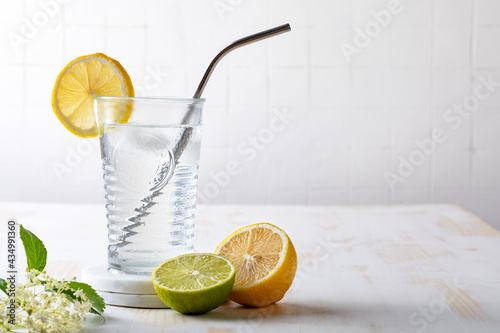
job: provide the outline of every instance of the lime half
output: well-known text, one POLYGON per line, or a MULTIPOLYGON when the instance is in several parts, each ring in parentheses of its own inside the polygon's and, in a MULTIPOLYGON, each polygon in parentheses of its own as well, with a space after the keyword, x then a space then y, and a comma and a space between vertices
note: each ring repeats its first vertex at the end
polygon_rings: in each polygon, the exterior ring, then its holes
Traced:
POLYGON ((165 261, 153 270, 152 275, 153 284, 156 292, 160 298, 166 305, 175 310, 184 314, 200 314, 205 313, 216 308, 226 300, 230 293, 234 284, 235 278, 235 269, 230 260, 220 256, 208 253, 192 253, 178 256, 165 261))

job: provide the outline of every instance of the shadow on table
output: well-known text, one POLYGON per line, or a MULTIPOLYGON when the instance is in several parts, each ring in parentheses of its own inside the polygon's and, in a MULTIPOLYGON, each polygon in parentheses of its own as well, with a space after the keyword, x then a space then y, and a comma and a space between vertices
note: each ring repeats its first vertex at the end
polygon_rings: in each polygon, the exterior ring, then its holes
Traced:
MULTIPOLYGON (((255 308, 242 306, 232 301, 227 301, 218 308, 208 313, 198 316, 192 316, 195 320, 226 321, 245 321, 254 324, 258 324, 261 322, 294 322, 299 318, 307 318, 313 322, 318 321, 323 322, 322 318, 330 322, 345 323, 372 318, 388 316, 390 304, 377 303, 337 302, 317 299, 306 302, 288 302, 284 301, 261 308, 255 308)), ((392 320, 398 321, 404 326, 407 324, 408 316, 419 309, 415 304, 397 304, 398 311, 392 312, 392 320)))
POLYGON ((380 303, 317 299, 310 299, 306 301, 296 302, 292 300, 287 300, 261 308, 254 308, 242 306, 232 301, 227 301, 216 309, 205 314, 199 315, 183 315, 169 309, 140 309, 109 306, 109 312, 105 314, 106 322, 103 327, 101 320, 95 315, 84 324, 85 332, 92 332, 113 331, 118 328, 128 328, 128 332, 158 332, 157 329, 166 325, 176 325, 180 327, 204 327, 218 323, 225 328, 229 327, 236 328, 238 332, 272 332, 273 328, 300 323, 309 328, 328 324, 338 327, 357 327, 361 330, 372 325, 382 327, 391 323, 390 328, 398 327, 402 330, 411 330, 415 328, 408 320, 410 314, 416 313, 420 305, 413 303, 380 303))
POLYGON ((316 305, 289 303, 283 302, 269 305, 262 308, 256 308, 243 306, 231 301, 227 301, 216 309, 210 312, 200 316, 193 316, 202 320, 216 320, 223 321, 246 320, 254 322, 265 321, 272 321, 279 318, 280 322, 285 317, 291 318, 299 316, 305 316, 309 318, 328 316, 329 317, 335 316, 339 314, 335 309, 328 305, 320 304, 316 305))

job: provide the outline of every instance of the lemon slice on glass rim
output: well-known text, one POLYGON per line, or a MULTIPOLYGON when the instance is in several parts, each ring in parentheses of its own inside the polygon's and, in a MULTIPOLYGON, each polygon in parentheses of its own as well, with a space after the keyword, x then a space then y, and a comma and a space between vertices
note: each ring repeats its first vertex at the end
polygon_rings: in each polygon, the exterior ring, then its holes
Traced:
MULTIPOLYGON (((121 64, 117 61, 101 53, 96 53, 91 55, 82 56, 73 60, 61 71, 56 80, 52 96, 52 106, 56 115, 63 125, 75 135, 86 138, 98 136, 98 130, 93 107, 94 96, 104 96, 135 97, 134 89, 130 77, 121 64)), ((121 112, 116 114, 118 124, 126 122, 130 114, 130 109, 126 108, 121 112)))

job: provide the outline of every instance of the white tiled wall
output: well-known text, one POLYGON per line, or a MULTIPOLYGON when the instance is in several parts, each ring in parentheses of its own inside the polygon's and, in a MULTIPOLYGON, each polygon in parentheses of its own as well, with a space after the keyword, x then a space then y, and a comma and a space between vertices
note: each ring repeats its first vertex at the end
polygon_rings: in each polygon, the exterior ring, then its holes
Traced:
POLYGON ((500 221, 500 86, 455 128, 442 118, 454 104, 461 104, 471 96, 483 77, 500 83, 500 0, 198 0, 194 1, 148 0, 109 1, 97 0, 22 0, 1 2, 0 11, 0 154, 0 200, 55 202, 102 202, 101 168, 96 140, 79 139, 66 131, 53 114, 50 103, 51 91, 57 75, 66 63, 79 55, 102 52, 119 60, 130 73, 140 95, 192 96, 204 70, 214 55, 230 41, 288 21, 293 32, 234 51, 218 65, 205 92, 206 104, 199 191, 211 203, 310 204, 383 204, 453 202, 463 205, 499 228, 500 221), (422 156, 416 142, 428 140, 434 128, 442 128, 447 139, 420 160, 408 176, 391 188, 385 176, 389 172, 397 176, 401 161, 422 156), (373 14, 387 10, 395 5, 399 10, 383 28, 379 25, 370 42, 349 60, 341 52, 341 45, 353 45, 359 30, 377 27, 373 14), (216 175, 226 169, 228 163, 237 163, 242 170, 212 196, 207 191, 216 175), (30 34, 18 46, 11 40, 24 32, 30 34), (258 148, 252 148, 252 138, 259 138, 258 148))

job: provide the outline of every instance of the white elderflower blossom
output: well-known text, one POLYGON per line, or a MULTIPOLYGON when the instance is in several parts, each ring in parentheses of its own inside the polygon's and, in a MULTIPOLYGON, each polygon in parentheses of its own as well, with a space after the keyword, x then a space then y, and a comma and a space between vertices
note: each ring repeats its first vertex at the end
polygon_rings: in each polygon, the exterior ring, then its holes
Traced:
MULTIPOLYGON (((47 275, 45 271, 41 272, 34 270, 27 270, 26 275, 26 283, 18 285, 16 289, 16 296, 17 306, 15 320, 15 325, 9 324, 10 319, 4 311, 0 314, 0 331, 10 331, 14 329, 26 329, 30 332, 69 332, 81 329, 81 321, 85 320, 85 316, 90 312, 92 305, 85 294, 82 290, 74 290, 69 286, 70 281, 59 281, 47 275)), ((0 305, 4 310, 8 305, 9 299, 3 296, 0 300, 0 305)))

